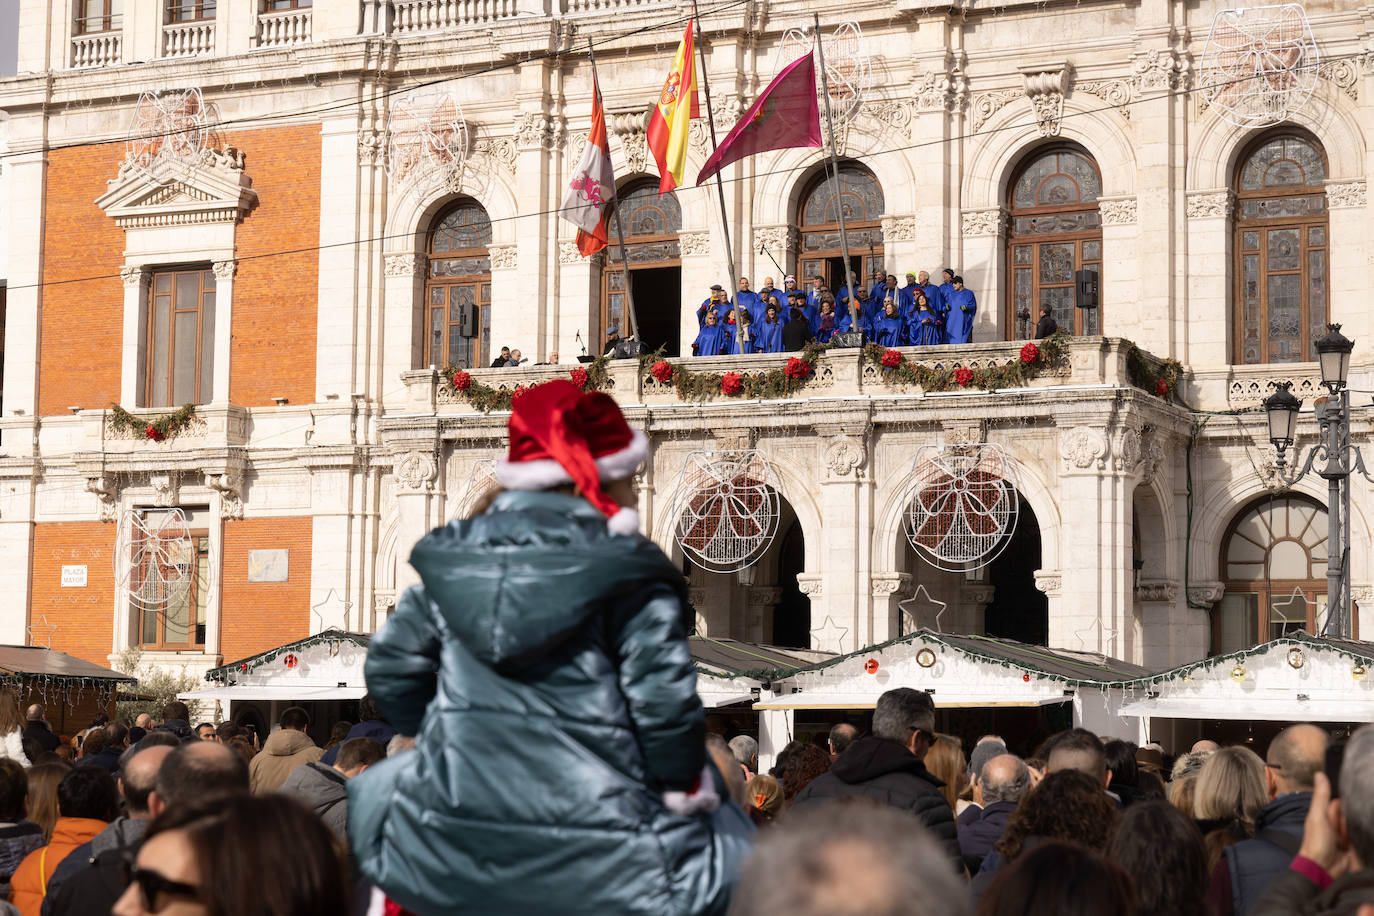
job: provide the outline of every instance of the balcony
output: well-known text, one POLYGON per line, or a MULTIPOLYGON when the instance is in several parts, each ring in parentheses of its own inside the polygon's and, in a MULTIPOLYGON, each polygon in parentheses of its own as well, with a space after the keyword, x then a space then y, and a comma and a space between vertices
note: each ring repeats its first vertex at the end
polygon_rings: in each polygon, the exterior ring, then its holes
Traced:
POLYGON ((215 48, 214 24, 212 20, 172 24, 163 26, 162 57, 167 58, 191 57, 212 54, 215 48))
POLYGON ((71 59, 71 67, 75 69, 88 68, 99 68, 122 63, 122 31, 115 30, 75 36, 72 40, 71 59))
MULTIPOLYGON (((813 377, 794 398, 835 398, 912 396, 936 398, 983 394, 977 389, 935 393, 922 391, 919 387, 893 385, 882 369, 867 362, 859 349, 831 349, 820 355, 813 377)), ((1118 338, 1082 337, 1070 339, 1063 365, 1045 370, 1028 382, 1025 389, 1114 387, 1129 388, 1131 383, 1126 359, 1131 342, 1118 338)), ((935 369, 983 369, 1015 364, 1025 341, 900 349, 907 360, 935 369)), ((606 390, 621 406, 657 406, 681 403, 673 385, 642 377, 637 360, 612 360, 608 366, 610 381, 606 390)), ((439 371, 426 369, 401 374, 407 393, 405 412, 416 414, 437 413, 447 415, 480 413, 462 396, 443 385, 439 371)), ((696 372, 759 372, 782 368, 793 353, 677 359, 668 361, 696 372)), ((572 365, 506 369, 479 369, 470 371, 473 380, 503 391, 559 378, 567 378, 572 365)), ((741 399, 718 396, 713 401, 727 403, 741 399)))
POLYGON ((517 16, 518 0, 395 0, 394 5, 393 35, 404 36, 488 23, 517 16))
POLYGON ((658 6, 657 0, 563 0, 563 6, 565 13, 569 15, 588 14, 612 14, 623 11, 645 9, 658 6))
POLYGON ((267 12, 258 14, 258 27, 256 46, 262 48, 272 48, 287 47, 311 42, 312 9, 308 7, 267 12))

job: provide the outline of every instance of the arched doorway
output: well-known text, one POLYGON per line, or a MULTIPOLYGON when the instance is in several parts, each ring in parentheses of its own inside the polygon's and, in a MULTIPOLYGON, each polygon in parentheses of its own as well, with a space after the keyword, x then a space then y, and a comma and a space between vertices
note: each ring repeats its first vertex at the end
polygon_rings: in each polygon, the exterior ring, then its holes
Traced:
MULTIPOLYGON (((679 354, 681 347, 681 266, 678 236, 681 225, 681 210, 674 193, 659 195, 657 179, 636 178, 619 192, 615 205, 620 211, 630 272, 630 282, 639 323, 639 339, 653 351, 662 345, 670 356, 679 354)), ((602 273, 601 318, 602 340, 606 330, 613 326, 626 336, 629 332, 629 310, 622 259, 612 221, 609 234, 611 240, 602 273)))
POLYGON ((984 620, 984 635, 1007 638, 1034 645, 1048 645, 1048 597, 1036 587, 1035 573, 1042 565, 1042 551, 1040 526, 1033 510, 1024 497, 1019 497, 1017 524, 1006 547, 986 570, 987 581, 993 588, 993 597, 986 610, 984 620))
POLYGON ((485 365, 490 353, 491 268, 488 251, 492 238, 490 219, 482 206, 471 198, 461 198, 441 212, 435 219, 427 243, 428 267, 425 286, 426 332, 423 365, 471 368, 485 365))
POLYGON ((1251 647, 1298 629, 1313 633, 1319 619, 1325 616, 1328 518, 1325 508, 1307 497, 1292 493, 1281 496, 1266 496, 1241 511, 1231 525, 1223 541, 1221 569, 1226 591, 1213 617, 1212 650, 1216 655, 1251 647))
POLYGON ((1011 339, 1030 337, 1042 305, 1049 305, 1060 329, 1079 335, 1101 334, 1101 301, 1097 309, 1076 309, 1074 303, 1074 271, 1081 269, 1102 273, 1102 233, 1098 199, 1101 193, 1101 177, 1096 162, 1086 150, 1074 144, 1059 144, 1038 149, 1019 166, 1009 187, 1010 228, 1007 239, 1010 282, 1007 322, 1011 339))
POLYGON ((1241 157, 1235 183, 1237 198, 1234 235, 1235 314, 1234 361, 1243 364, 1292 362, 1316 359, 1312 343, 1324 334, 1327 317, 1328 265, 1328 218, 1324 185, 1326 172, 1325 153, 1316 139, 1289 129, 1262 134, 1241 157))
POLYGON ((797 577, 805 571, 805 555, 804 534, 800 523, 794 518, 789 526, 780 534, 777 558, 777 580, 780 591, 779 603, 773 608, 771 643, 783 647, 810 648, 810 635, 812 627, 810 598, 801 591, 797 577))
POLYGON ((813 278, 821 277, 833 292, 845 285, 839 215, 843 213, 850 257, 850 270, 858 274, 860 285, 867 288, 874 274, 884 274, 881 220, 885 207, 883 191, 874 174, 858 162, 846 161, 839 164, 838 183, 827 167, 816 175, 801 197, 798 221, 801 231, 799 285, 809 289, 813 278))

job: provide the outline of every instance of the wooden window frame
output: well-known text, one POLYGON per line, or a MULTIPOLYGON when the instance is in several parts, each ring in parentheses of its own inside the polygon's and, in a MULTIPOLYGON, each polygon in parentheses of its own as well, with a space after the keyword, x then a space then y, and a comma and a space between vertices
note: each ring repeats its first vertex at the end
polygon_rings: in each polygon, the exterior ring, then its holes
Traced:
POLYGON ((1325 252, 1325 319, 1330 320, 1331 245, 1329 211, 1324 185, 1303 184, 1282 188, 1277 187, 1242 190, 1243 173, 1252 157, 1268 144, 1277 140, 1294 139, 1308 145, 1321 157, 1324 174, 1329 176, 1329 159, 1323 144, 1312 134, 1288 127, 1264 132, 1252 140, 1237 159, 1232 185, 1236 198, 1232 223, 1232 355, 1233 365, 1281 365, 1285 362, 1314 362, 1317 356, 1312 348, 1311 252, 1325 252), (1294 275, 1299 277, 1301 359, 1274 363, 1270 349, 1268 277, 1294 275), (1310 197, 1319 195, 1324 199, 1320 215, 1244 218, 1242 211, 1247 200, 1287 197, 1310 197), (1253 253, 1257 258, 1257 320, 1259 324, 1258 359, 1254 362, 1245 362, 1245 257, 1253 253), (1298 270, 1269 270, 1268 233, 1290 229, 1297 231, 1299 237, 1298 270), (1255 249, 1245 248, 1244 235, 1251 231, 1260 233, 1255 249), (1323 229, 1323 244, 1311 244, 1311 230, 1314 226, 1323 229))
POLYGON ((313 0, 263 0, 263 13, 283 12, 291 10, 306 9, 311 9, 313 6, 313 0))
POLYGON ((201 390, 207 377, 203 363, 207 334, 213 347, 214 322, 212 312, 208 321, 205 306, 207 292, 217 296, 217 284, 210 264, 154 269, 149 278, 146 305, 145 367, 143 389, 143 407, 181 407, 175 391, 176 354, 175 337, 177 315, 195 313, 197 326, 195 349, 194 390, 190 403, 203 404, 212 399, 214 393, 201 390), (169 306, 165 365, 159 367, 157 359, 157 300, 161 294, 158 290, 158 279, 163 276, 170 277, 168 286, 169 306), (178 276, 195 275, 197 279, 197 297, 195 307, 184 307, 177 301, 178 276), (158 374, 165 374, 166 398, 160 398, 155 395, 158 374))
MULTIPOLYGON (((1041 283, 1039 261, 1041 245, 1050 244, 1072 244, 1074 252, 1073 271, 1096 267, 1099 284, 1099 297, 1095 335, 1103 335, 1103 277, 1105 248, 1100 220, 1096 228, 1080 230, 1017 236, 1016 218, 1064 214, 1101 212, 1098 200, 1086 205, 1080 201, 1061 205, 1040 205, 1018 208, 1015 203, 1015 191, 1020 180, 1035 163, 1047 156, 1071 153, 1084 159, 1095 169, 1101 189, 1101 168, 1092 154, 1077 144, 1059 143, 1035 149, 1024 157, 1013 173, 1006 192, 1008 219, 1005 250, 1006 282, 1005 316, 1008 340, 1030 338, 1039 316, 1042 289, 1073 289, 1073 278, 1066 283, 1041 283), (1028 319, 1017 314, 1016 287, 1016 269, 1031 270, 1028 319), (1023 246, 1031 247, 1030 264, 1016 264, 1016 249, 1023 246), (1093 242, 1098 243, 1098 257, 1084 257, 1084 245, 1093 242), (1019 335, 1018 328, 1026 333, 1019 335)), ((1073 307, 1073 327, 1060 329, 1075 335, 1085 335, 1084 310, 1073 307)))
POLYGON ((215 20, 217 10, 217 0, 191 0, 186 5, 190 7, 192 15, 186 18, 179 18, 183 5, 174 0, 165 0, 164 11, 164 25, 174 25, 215 20))
MULTIPOLYGON (((806 250, 806 237, 809 232, 838 232, 838 221, 827 223, 807 223, 806 218, 807 206, 814 194, 834 175, 827 166, 808 182, 797 203, 796 220, 799 236, 796 257, 797 261, 795 274, 799 289, 810 290, 812 276, 820 276, 833 294, 847 284, 847 277, 830 277, 828 271, 832 260, 844 258, 841 248, 806 250), (820 264, 820 273, 808 273, 810 264, 820 264)), ((857 270, 859 284, 866 290, 871 290, 874 276, 886 277, 885 248, 880 214, 877 218, 858 220, 846 219, 845 232, 850 245, 849 252, 851 259, 858 259, 861 269, 857 270)), ((882 210, 886 212, 886 194, 876 174, 857 160, 846 160, 839 163, 839 173, 859 171, 866 172, 882 196, 882 210)))
POLYGON ((97 34, 122 30, 122 0, 100 0, 103 9, 100 15, 94 16, 87 16, 83 15, 86 4, 84 0, 74 0, 75 4, 74 27, 75 34, 80 35, 97 34), (96 22, 97 27, 92 27, 91 22, 96 22), (116 6, 120 7, 119 11, 114 10, 116 6))
MULTIPOLYGON (((631 218, 637 209, 622 215, 630 272, 639 269, 680 268, 682 263, 678 246, 681 223, 681 206, 674 192, 667 192, 678 206, 678 228, 662 234, 634 234, 631 218), (656 248, 670 255, 676 250, 677 256, 661 257, 636 257, 656 248)), ((606 339, 605 332, 614 323, 623 337, 629 334, 628 318, 612 319, 611 301, 615 294, 622 296, 622 311, 628 312, 627 290, 632 278, 626 276, 613 222, 609 222, 610 240, 605 252, 600 282, 599 329, 593 340, 600 342, 606 339), (612 288, 617 277, 621 277, 622 286, 618 289, 612 288)), ((657 192, 658 181, 650 176, 631 180, 617 191, 614 207, 647 187, 657 192)), ((615 220, 613 211, 608 214, 608 220, 615 220)))
POLYGON ((149 651, 183 651, 204 649, 209 624, 208 603, 208 593, 213 585, 209 581, 211 567, 210 560, 211 543, 208 530, 198 529, 189 531, 195 567, 188 590, 186 603, 189 617, 187 625, 188 641, 181 643, 171 643, 166 640, 166 610, 144 610, 134 606, 136 629, 135 643, 139 648, 149 651), (156 618, 156 640, 146 640, 145 626, 150 615, 156 618), (206 566, 205 596, 201 594, 199 584, 199 564, 203 556, 206 566), (206 613, 205 632, 201 632, 202 625, 199 620, 200 601, 206 602, 206 613))
MULTIPOLYGON (((472 364, 467 368, 485 368, 491 352, 490 332, 492 297, 492 276, 489 264, 489 242, 479 247, 435 251, 435 240, 445 221, 456 211, 466 207, 478 207, 485 216, 486 212, 479 202, 469 198, 460 198, 442 210, 433 221, 426 243, 427 256, 422 317, 423 366, 448 367, 451 337, 459 328, 449 308, 454 287, 473 287, 477 312, 478 334, 474 341, 472 364), (487 261, 486 272, 437 275, 432 265, 438 261, 473 261, 487 261), (434 313, 438 309, 432 295, 435 289, 444 289, 444 314, 442 339, 436 344, 432 337, 434 313)), ((485 234, 490 235, 489 220, 485 234)))

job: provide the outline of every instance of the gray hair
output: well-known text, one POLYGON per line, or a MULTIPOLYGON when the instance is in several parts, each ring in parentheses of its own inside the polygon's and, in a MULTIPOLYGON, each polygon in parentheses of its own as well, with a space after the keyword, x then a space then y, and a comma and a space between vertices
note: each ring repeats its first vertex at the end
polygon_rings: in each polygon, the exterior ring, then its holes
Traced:
POLYGON ((748 767, 752 767, 757 756, 759 747, 758 743, 753 737, 746 735, 739 735, 728 742, 728 746, 736 761, 748 767))
POLYGON ((1374 861, 1374 726, 1366 725, 1356 731, 1346 744, 1339 780, 1340 795, 1351 845, 1363 865, 1368 869, 1374 861))
POLYGON ((984 803, 1007 802, 1018 803, 1029 790, 1031 779, 1028 766, 1024 761, 1009 754, 1003 754, 1014 761, 1010 777, 999 782, 993 778, 1000 766, 989 771, 985 765, 982 780, 982 791, 984 803))
POLYGON ((908 742, 914 730, 934 731, 934 703, 928 693, 910 688, 897 688, 884 692, 876 702, 873 720, 872 734, 876 737, 896 741, 904 745, 908 742))
POLYGON ((404 736, 398 733, 391 738, 386 747, 386 752, 388 757, 399 754, 414 748, 416 744, 416 739, 411 736, 404 736))
POLYGON ((761 835, 753 853, 744 864, 729 916, 771 916, 778 913, 801 916, 967 916, 971 911, 967 886, 955 873, 950 858, 915 816, 886 806, 849 802, 798 807, 761 835))

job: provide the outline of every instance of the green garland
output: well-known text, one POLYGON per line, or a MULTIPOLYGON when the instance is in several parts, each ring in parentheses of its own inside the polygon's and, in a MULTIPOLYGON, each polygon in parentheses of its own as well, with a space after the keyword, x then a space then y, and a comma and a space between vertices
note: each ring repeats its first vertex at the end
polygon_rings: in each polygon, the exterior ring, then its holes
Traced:
POLYGON ((821 354, 830 348, 830 344, 812 343, 803 349, 799 358, 806 366, 805 375, 789 375, 786 366, 767 370, 728 372, 705 371, 693 372, 683 360, 671 361, 664 358, 662 346, 653 353, 639 356, 641 382, 654 376, 654 367, 663 362, 672 368, 671 382, 680 401, 703 402, 719 398, 737 398, 758 400, 788 397, 802 390, 813 376, 821 354), (739 391, 727 394, 723 389, 723 381, 727 375, 739 376, 739 391))
POLYGON ((1171 394, 1175 392, 1183 369, 1182 365, 1177 359, 1169 358, 1163 360, 1157 365, 1139 348, 1132 343, 1127 354, 1127 370, 1131 383, 1142 390, 1167 400, 1171 394))
POLYGON ((207 671, 203 678, 209 682, 226 683, 240 674, 249 673, 282 657, 322 644, 341 647, 346 644, 367 649, 370 642, 370 635, 352 633, 334 628, 330 628, 313 635, 207 671))
POLYGON ((195 405, 189 403, 174 412, 151 418, 139 417, 130 413, 117 404, 111 404, 109 422, 110 430, 117 432, 125 432, 135 438, 141 437, 153 441, 161 441, 173 438, 190 426, 195 416, 195 405))
POLYGON ((1068 365, 1067 346, 1069 334, 1058 332, 1045 339, 1033 342, 1036 352, 1034 359, 1026 361, 1020 356, 1011 364, 977 369, 954 365, 944 368, 935 368, 908 361, 904 353, 896 366, 884 364, 884 357, 891 349, 871 342, 863 350, 865 360, 882 371, 881 379, 889 385, 919 386, 925 391, 949 391, 963 389, 988 391, 1023 386, 1043 373, 1064 367, 1068 365), (961 385, 960 376, 968 380, 961 385))
MULTIPOLYGON (((514 398, 535 386, 518 385, 513 389, 500 389, 476 380, 466 370, 450 365, 441 373, 440 392, 456 398, 460 398, 484 413, 510 410, 514 398)), ((568 375, 576 383, 578 370, 585 372, 586 380, 582 387, 584 391, 602 390, 609 387, 610 378, 608 368, 610 357, 603 355, 595 358, 592 362, 572 367, 568 375)))

